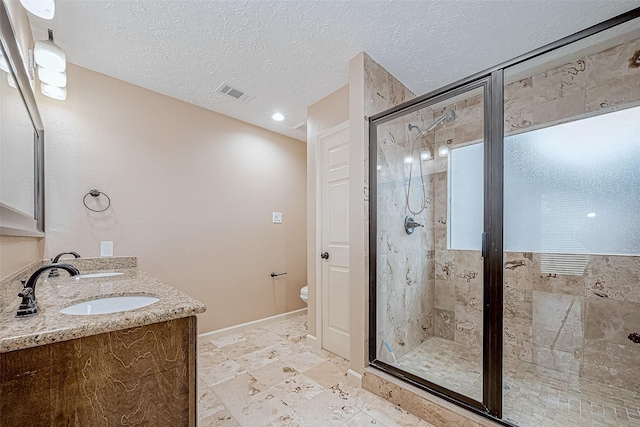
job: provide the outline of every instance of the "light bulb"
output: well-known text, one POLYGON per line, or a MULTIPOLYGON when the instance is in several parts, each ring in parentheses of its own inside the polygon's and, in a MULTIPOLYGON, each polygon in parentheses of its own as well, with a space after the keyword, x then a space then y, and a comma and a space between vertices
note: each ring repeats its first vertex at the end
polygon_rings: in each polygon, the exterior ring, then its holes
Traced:
POLYGON ((593 213, 588 213, 587 216, 589 218, 594 218, 596 215, 596 213, 595 213, 591 212, 593 213))
POLYGON ((51 71, 64 72, 66 68, 66 56, 63 50, 53 42, 46 40, 42 40, 35 43, 34 56, 35 60, 38 65, 51 71))
POLYGON ((413 163, 413 156, 408 155, 404 157, 404 162, 405 164, 409 164, 413 163))
POLYGON ((41 93, 51 98, 58 100, 66 100, 67 94, 67 90, 65 86, 63 88, 51 85, 41 82, 41 93))
POLYGON ((55 4, 54 0, 20 0, 20 2, 24 8, 33 14, 41 18, 46 19, 53 19, 55 12, 55 4))
POLYGON ((67 79, 66 72, 61 72, 53 71, 50 69, 38 66, 38 75, 41 81, 41 82, 55 86, 60 87, 65 87, 67 83, 67 79))
POLYGON ((431 152, 428 150, 423 150, 421 153, 421 158, 423 161, 431 159, 431 152))
POLYGON ((447 146, 443 144, 438 147, 438 155, 441 157, 446 157, 448 154, 449 150, 447 146))
POLYGON ((284 120, 284 116, 280 113, 276 113, 272 115, 272 119, 276 121, 282 121, 284 120))

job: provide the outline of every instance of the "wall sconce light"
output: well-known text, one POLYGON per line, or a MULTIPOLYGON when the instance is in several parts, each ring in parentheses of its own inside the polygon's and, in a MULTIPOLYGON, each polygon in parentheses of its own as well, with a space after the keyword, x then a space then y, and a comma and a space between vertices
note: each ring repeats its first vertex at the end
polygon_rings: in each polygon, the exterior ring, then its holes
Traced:
POLYGON ((52 71, 51 69, 38 66, 38 75, 41 81, 41 82, 55 86, 60 87, 65 87, 67 82, 66 72, 62 72, 52 71))
POLYGON ((36 42, 35 46, 34 55, 36 63, 40 66, 52 70, 50 71, 64 72, 66 68, 66 56, 63 50, 53 42, 53 31, 49 28, 48 33, 49 39, 36 42))
POLYGON ((67 95, 67 91, 66 87, 59 87, 48 84, 41 82, 41 93, 51 98, 58 100, 66 100, 67 95))
POLYGON ((449 149, 445 144, 441 144, 438 148, 438 155, 441 157, 445 157, 448 155, 449 149))
POLYGON ((55 0, 20 0, 20 2, 25 9, 31 13, 41 18, 49 20, 53 18, 55 13, 55 0))
POLYGON ((420 157, 421 157, 421 160, 425 161, 430 159, 432 158, 432 154, 430 150, 428 149, 424 149, 426 150, 422 150, 420 157))
POLYGON ((8 84, 9 86, 15 89, 17 89, 17 84, 15 80, 11 74, 7 74, 7 78, 8 84))
POLYGON ((34 55, 35 61, 38 66, 38 75, 41 82, 41 93, 54 99, 61 100, 65 100, 67 95, 66 84, 67 84, 66 67, 66 56, 63 50, 53 42, 53 31, 49 28, 48 33, 49 39, 39 41, 35 44, 34 55))
POLYGON ((404 162, 405 164, 409 164, 413 163, 413 156, 408 154, 404 158, 404 162))

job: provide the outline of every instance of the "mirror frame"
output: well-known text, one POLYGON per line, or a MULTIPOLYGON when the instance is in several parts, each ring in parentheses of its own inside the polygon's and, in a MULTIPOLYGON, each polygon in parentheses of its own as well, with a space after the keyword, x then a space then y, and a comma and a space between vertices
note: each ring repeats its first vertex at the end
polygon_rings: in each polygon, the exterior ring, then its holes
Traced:
POLYGON ((5 3, 0 0, 0 49, 7 60, 28 113, 34 129, 34 211, 32 217, 0 202, 0 235, 43 237, 45 221, 44 176, 44 129, 29 78, 22 59, 13 28, 5 3))

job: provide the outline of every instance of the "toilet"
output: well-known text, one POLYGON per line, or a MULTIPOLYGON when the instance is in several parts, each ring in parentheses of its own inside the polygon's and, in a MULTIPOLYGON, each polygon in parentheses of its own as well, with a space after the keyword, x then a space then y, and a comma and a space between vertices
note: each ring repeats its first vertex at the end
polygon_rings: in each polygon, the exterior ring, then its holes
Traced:
POLYGON ((304 286, 301 290, 300 293, 300 297, 305 303, 306 305, 308 302, 308 286, 304 286))

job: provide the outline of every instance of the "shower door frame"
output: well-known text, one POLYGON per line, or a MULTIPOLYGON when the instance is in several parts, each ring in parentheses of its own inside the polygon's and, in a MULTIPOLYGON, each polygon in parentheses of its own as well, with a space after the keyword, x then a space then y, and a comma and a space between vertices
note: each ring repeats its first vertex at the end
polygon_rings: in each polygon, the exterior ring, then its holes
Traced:
MULTIPOLYGON (((495 103, 503 98, 503 73, 501 69, 491 73, 421 100, 399 110, 370 117, 369 128, 369 165, 374 164, 377 157, 377 126, 446 100, 480 88, 483 90, 483 104, 484 182, 489 184, 484 186, 484 225, 482 239, 483 271, 483 398, 481 402, 376 359, 376 338, 377 321, 376 314, 377 248, 377 238, 369 238, 370 303, 369 348, 369 364, 416 385, 420 386, 445 399, 453 401, 477 412, 488 413, 496 417, 501 416, 502 394, 502 328, 494 325, 502 325, 502 286, 488 286, 492 283, 502 284, 502 169, 494 166, 498 162, 502 165, 503 113, 501 102, 495 103)), ((370 236, 377 236, 377 199, 371 196, 369 201, 370 219, 370 236)), ((370 168, 369 186, 371 195, 377 194, 377 169, 370 168)))
POLYGON ((501 425, 510 426, 515 425, 502 419, 503 347, 503 249, 504 110, 504 70, 508 68, 640 17, 640 7, 629 11, 471 76, 421 96, 375 115, 369 118, 369 166, 377 162, 377 126, 451 97, 484 86, 484 231, 482 236, 483 282, 483 398, 481 402, 409 373, 377 359, 377 178, 377 168, 369 167, 369 364, 376 368, 464 408, 488 418, 501 425))

